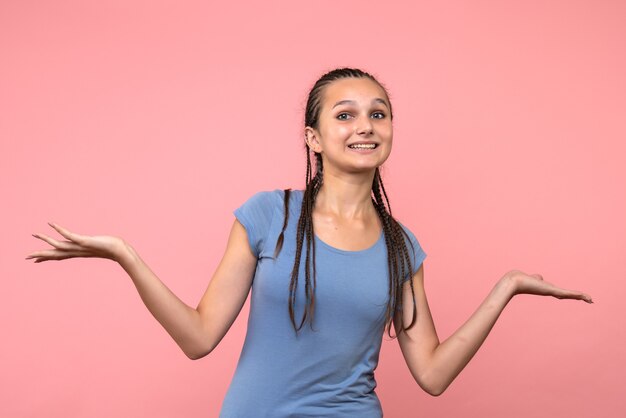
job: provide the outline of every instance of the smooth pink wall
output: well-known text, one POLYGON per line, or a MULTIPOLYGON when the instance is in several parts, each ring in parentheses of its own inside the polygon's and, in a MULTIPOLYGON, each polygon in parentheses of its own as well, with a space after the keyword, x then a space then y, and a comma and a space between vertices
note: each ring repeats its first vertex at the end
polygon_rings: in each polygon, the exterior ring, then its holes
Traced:
POLYGON ((303 2, 27 1, 0 2, 0 185, 3 228, 0 243, 1 310, 0 417, 215 417, 236 365, 245 333, 248 304, 216 351, 199 361, 190 361, 146 309, 126 273, 109 260, 81 259, 34 264, 23 257, 48 245, 30 236, 36 232, 58 236, 45 222, 54 221, 78 233, 119 235, 131 243, 170 289, 195 308, 223 252, 235 208, 256 191, 303 186, 305 163, 301 141, 306 91, 320 74, 337 66, 359 66, 375 74, 388 87, 394 107, 395 143, 384 173, 394 214, 413 230, 429 255, 425 263, 426 289, 441 341, 454 332, 474 311, 500 276, 512 269, 542 274, 546 280, 591 294, 596 304, 533 296, 515 297, 476 356, 443 396, 433 398, 421 391, 412 379, 395 340, 385 341, 376 378, 386 417, 569 417, 623 417, 626 410, 623 393, 625 327, 626 231, 626 53, 626 3, 619 1, 512 1, 434 2, 330 1, 303 2))

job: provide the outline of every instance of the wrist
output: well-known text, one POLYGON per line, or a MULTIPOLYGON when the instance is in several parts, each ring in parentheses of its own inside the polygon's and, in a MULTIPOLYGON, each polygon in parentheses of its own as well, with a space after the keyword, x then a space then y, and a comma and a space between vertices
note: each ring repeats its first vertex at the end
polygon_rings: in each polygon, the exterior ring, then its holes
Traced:
POLYGON ((138 257, 133 247, 128 243, 122 240, 119 244, 114 252, 114 260, 119 263, 123 267, 128 266, 136 261, 138 257))
POLYGON ((517 286, 516 282, 513 277, 507 274, 500 279, 496 284, 496 288, 509 299, 510 299, 517 294, 517 286))

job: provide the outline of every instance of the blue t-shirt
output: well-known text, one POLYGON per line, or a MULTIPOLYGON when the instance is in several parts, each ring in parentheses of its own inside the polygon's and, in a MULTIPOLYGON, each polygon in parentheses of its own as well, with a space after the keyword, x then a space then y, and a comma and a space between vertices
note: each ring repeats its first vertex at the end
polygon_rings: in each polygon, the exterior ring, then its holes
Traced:
MULTIPOLYGON (((235 373, 222 405, 220 418, 342 417, 381 418, 382 408, 375 392, 376 384, 374 371, 377 366, 382 340, 388 292, 388 270, 386 246, 383 232, 374 245, 362 251, 347 251, 332 247, 316 237, 316 306, 312 331, 308 319, 296 336, 288 311, 289 287, 295 254, 296 228, 300 213, 303 190, 291 191, 289 206, 289 220, 280 254, 274 260, 274 249, 284 221, 284 190, 275 190, 256 193, 233 213, 247 230, 250 246, 258 261, 252 285, 250 308, 246 337, 235 373)), ((303 246, 295 307, 296 324, 300 324, 306 300, 304 286, 305 246, 303 246)), ((406 227, 402 226, 413 243, 413 274, 417 271, 426 256, 416 238, 406 227)))

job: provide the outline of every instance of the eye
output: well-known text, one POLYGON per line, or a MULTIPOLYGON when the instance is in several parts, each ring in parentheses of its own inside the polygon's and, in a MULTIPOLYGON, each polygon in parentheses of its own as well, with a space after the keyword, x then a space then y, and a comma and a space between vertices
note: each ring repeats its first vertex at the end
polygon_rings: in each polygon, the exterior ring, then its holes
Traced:
POLYGON ((377 111, 378 112, 374 112, 373 115, 378 115, 374 117, 377 119, 381 119, 385 117, 385 114, 383 112, 377 111))
POLYGON ((341 113, 337 115, 337 119, 342 120, 346 120, 349 115, 350 114, 343 112, 345 113, 341 113), (342 117, 345 116, 346 116, 346 118, 342 117))

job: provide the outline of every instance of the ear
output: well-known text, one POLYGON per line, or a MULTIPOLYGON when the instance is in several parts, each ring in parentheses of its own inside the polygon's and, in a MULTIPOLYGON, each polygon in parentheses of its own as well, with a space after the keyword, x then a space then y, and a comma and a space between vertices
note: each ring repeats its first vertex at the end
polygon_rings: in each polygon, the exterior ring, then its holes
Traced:
POLYGON ((305 140, 311 150, 317 153, 321 153, 322 149, 319 140, 319 133, 314 128, 307 126, 305 129, 305 140))

